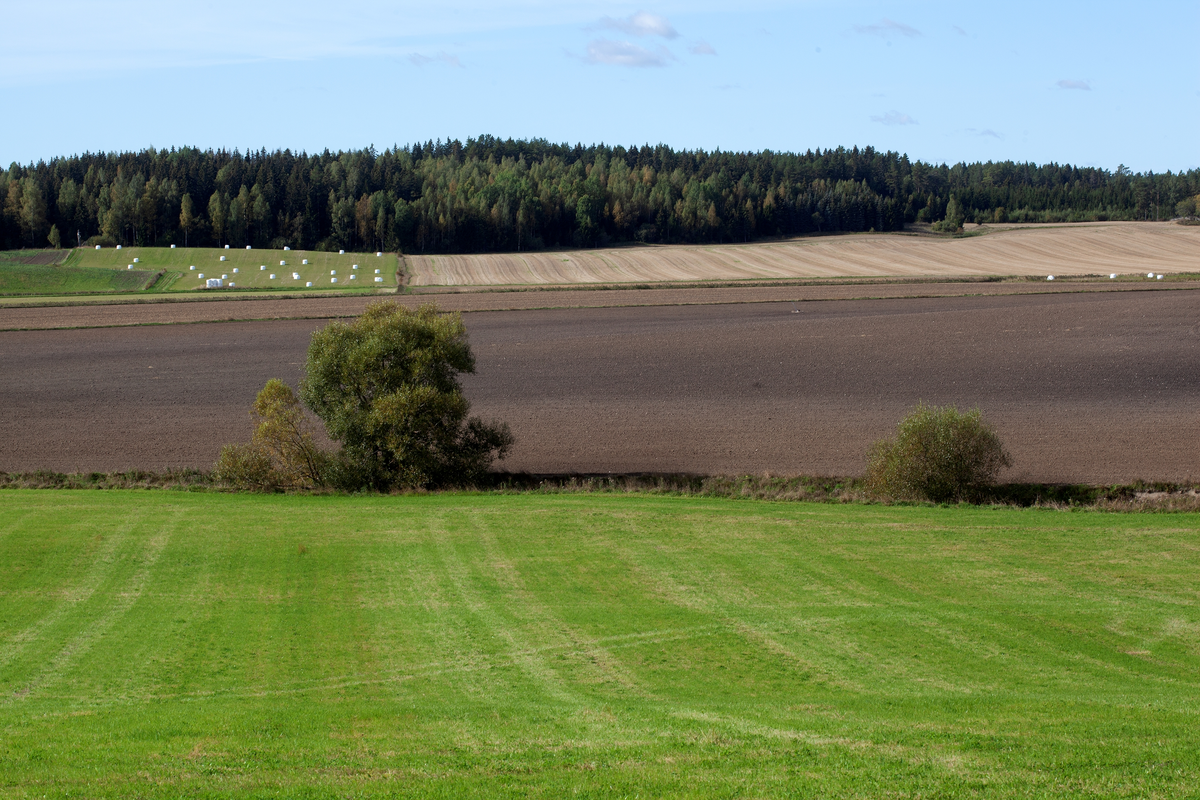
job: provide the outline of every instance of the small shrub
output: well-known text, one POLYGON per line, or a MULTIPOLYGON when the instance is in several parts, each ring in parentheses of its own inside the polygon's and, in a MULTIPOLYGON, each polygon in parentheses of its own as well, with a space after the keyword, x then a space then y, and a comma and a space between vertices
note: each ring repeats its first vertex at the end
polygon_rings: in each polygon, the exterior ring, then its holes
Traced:
POLYGON ((993 429, 984 421, 978 407, 964 413, 951 406, 939 408, 920 403, 898 426, 895 438, 880 441, 874 445, 868 458, 867 491, 878 496, 901 500, 931 500, 937 502, 956 500, 978 501, 985 496, 1002 468, 1011 466, 1011 460, 993 429))
POLYGON ((264 450, 250 443, 248 444, 228 444, 222 447, 214 472, 218 480, 234 486, 259 489, 272 488, 275 483, 270 457, 264 450))

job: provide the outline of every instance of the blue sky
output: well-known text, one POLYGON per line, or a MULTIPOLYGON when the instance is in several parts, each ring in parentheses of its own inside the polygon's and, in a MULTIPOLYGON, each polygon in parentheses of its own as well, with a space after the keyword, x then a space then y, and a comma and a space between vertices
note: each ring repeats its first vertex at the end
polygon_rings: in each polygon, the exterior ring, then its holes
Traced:
POLYGON ((178 146, 332 150, 479 135, 625 145, 663 142, 680 149, 785 150, 869 145, 936 162, 1010 159, 1161 171, 1200 168, 1200 72, 1194 47, 1200 28, 1200 2, 1162 0, 1140 15, 1129 2, 763 2, 684 2, 630 3, 449 0, 441 3, 364 0, 171 4, 141 0, 43 0, 7 8, 5 44, 0 50, 0 98, 6 119, 0 139, 0 163, 22 163, 82 152, 178 146))

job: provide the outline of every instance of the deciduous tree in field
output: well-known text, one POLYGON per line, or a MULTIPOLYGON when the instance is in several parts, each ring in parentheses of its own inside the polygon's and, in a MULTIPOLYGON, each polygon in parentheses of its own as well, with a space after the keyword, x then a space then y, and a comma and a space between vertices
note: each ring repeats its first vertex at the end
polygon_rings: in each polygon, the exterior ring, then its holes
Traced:
POLYGON ((247 444, 230 444, 223 448, 215 470, 219 478, 233 484, 253 488, 312 488, 325 483, 329 457, 316 443, 301 405, 292 389, 279 379, 270 379, 258 395, 250 413, 257 423, 252 441, 247 444))
POLYGON ((440 314, 433 303, 412 311, 387 300, 371 304, 353 323, 336 322, 313 334, 300 398, 323 420, 329 435, 343 447, 333 466, 332 480, 346 488, 370 487, 381 490, 396 487, 420 487, 471 483, 482 476, 495 458, 504 458, 513 440, 507 425, 467 417, 470 409, 457 375, 474 371, 475 363, 460 314, 440 314))

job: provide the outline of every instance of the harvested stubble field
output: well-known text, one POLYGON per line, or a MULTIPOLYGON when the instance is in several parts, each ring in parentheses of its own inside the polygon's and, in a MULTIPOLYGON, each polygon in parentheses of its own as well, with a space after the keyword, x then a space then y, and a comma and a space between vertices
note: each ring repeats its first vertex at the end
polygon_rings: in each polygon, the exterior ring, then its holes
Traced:
POLYGON ((886 234, 844 235, 742 245, 625 247, 576 251, 471 255, 405 256, 410 286, 553 285, 583 283, 630 283, 709 280, 754 280, 810 277, 1080 275, 1200 271, 1200 228, 1164 223, 1103 223, 1002 229, 962 238, 886 234))
MULTIPOLYGON (((464 382, 477 413, 511 422, 518 443, 502 468, 535 472, 638 472, 859 474, 870 442, 886 434, 918 400, 982 407, 1014 454, 1009 480, 1110 483, 1137 479, 1190 481, 1200 477, 1200 334, 1193 291, 1155 291, 988 297, 909 298, 792 304, 780 303, 468 313, 466 319, 479 369, 464 382)), ((212 465, 222 444, 250 436, 248 407, 268 377, 298 381, 310 333, 324 323, 311 320, 85 330, 0 332, 0 405, 0 470, 107 471, 212 465)))
POLYGON ((1136 515, 958 508, 893 508, 619 496, 290 497, 119 491, 9 491, 0 501, 0 794, 16 797, 1042 797, 1192 797, 1200 777, 1198 646, 1196 515, 1136 515))

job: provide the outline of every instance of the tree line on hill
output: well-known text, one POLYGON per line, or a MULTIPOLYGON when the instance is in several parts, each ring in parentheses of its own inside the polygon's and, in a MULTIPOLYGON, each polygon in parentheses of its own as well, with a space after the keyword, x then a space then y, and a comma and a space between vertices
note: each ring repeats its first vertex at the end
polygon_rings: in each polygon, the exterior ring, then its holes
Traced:
POLYGON ((937 222, 940 229, 957 229, 963 222, 1143 220, 1194 214, 1200 189, 1200 171, 1145 173, 1065 165, 1006 162, 931 164, 869 147, 793 153, 674 150, 666 146, 582 146, 486 137, 333 153, 247 152, 190 148, 76 155, 0 170, 0 246, 7 249, 86 244, 241 246, 424 252, 479 252, 592 246, 635 241, 653 243, 717 243, 819 232, 892 231, 912 222, 937 222))

